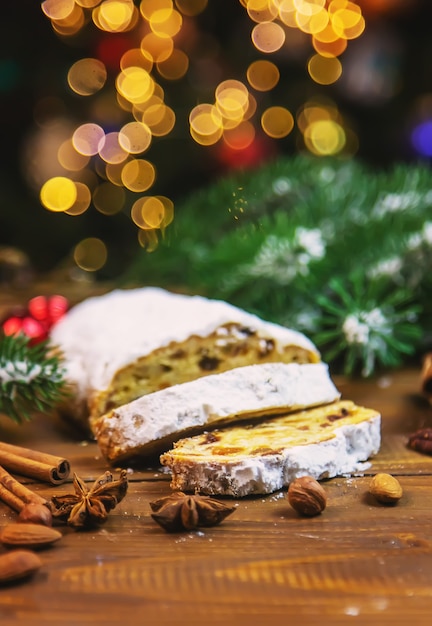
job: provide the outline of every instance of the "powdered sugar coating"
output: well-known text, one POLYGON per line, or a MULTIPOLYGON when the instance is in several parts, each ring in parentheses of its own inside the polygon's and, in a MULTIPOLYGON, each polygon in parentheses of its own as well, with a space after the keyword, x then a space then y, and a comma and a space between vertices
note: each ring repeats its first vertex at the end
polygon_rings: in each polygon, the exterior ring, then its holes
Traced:
POLYGON ((231 463, 217 462, 213 458, 207 463, 191 463, 186 471, 176 470, 175 463, 172 484, 173 489, 185 491, 196 491, 209 495, 225 495, 239 497, 255 494, 269 494, 288 486, 294 479, 308 475, 318 480, 343 475, 349 475, 367 469, 370 465, 367 460, 379 451, 381 440, 381 416, 375 412, 368 420, 355 424, 344 425, 334 431, 331 439, 307 445, 298 445, 287 448, 279 454, 252 457, 235 460, 231 463))
POLYGON ((103 454, 111 461, 146 454, 146 448, 151 449, 158 440, 166 440, 171 435, 168 448, 180 434, 197 427, 204 427, 245 417, 269 415, 288 410, 293 410, 332 402, 340 398, 340 394, 330 378, 327 365, 323 363, 309 364, 296 364, 268 363, 241 367, 218 374, 212 375, 146 395, 128 404, 124 405, 97 419, 93 424, 96 438, 103 454))
POLYGON ((115 373, 121 368, 139 358, 149 354, 173 341, 182 342, 192 335, 204 338, 224 323, 236 322, 267 334, 283 345, 297 345, 318 355, 318 351, 312 342, 301 333, 263 320, 224 301, 214 300, 195 295, 191 296, 173 293, 154 286, 135 289, 116 289, 104 295, 89 298, 73 307, 52 329, 50 342, 60 347, 65 357, 65 364, 68 380, 76 385, 79 397, 86 398, 92 390, 102 390, 108 387, 115 373))

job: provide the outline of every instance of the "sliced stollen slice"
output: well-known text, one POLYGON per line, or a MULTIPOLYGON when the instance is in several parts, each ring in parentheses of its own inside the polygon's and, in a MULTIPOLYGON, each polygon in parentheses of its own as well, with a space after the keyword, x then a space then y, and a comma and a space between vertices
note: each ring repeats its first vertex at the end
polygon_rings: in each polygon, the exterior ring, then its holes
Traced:
POLYGON ((302 333, 262 319, 224 301, 210 299, 196 295, 184 295, 153 287, 134 289, 117 289, 103 295, 91 297, 76 305, 52 328, 50 341, 62 354, 66 378, 71 389, 69 406, 62 407, 72 418, 85 424, 88 418, 96 417, 146 394, 204 376, 255 363, 280 362, 315 363, 322 361, 319 352, 313 343, 302 333))
POLYGON ((255 424, 232 426, 181 440, 174 444, 174 448, 160 456, 161 463, 170 469, 172 474, 171 486, 174 490, 239 497, 255 494, 268 494, 286 487, 293 479, 306 475, 321 479, 350 474, 366 469, 368 459, 379 451, 381 437, 380 432, 381 416, 376 410, 358 406, 348 400, 265 420, 255 424))
POLYGON ((201 378, 146 395, 132 402, 112 410, 92 422, 93 431, 102 453, 112 464, 136 457, 142 457, 166 450, 180 437, 224 424, 265 415, 274 415, 303 408, 332 402, 341 396, 332 381, 326 363, 302 364, 266 363, 268 364, 246 366, 201 378))

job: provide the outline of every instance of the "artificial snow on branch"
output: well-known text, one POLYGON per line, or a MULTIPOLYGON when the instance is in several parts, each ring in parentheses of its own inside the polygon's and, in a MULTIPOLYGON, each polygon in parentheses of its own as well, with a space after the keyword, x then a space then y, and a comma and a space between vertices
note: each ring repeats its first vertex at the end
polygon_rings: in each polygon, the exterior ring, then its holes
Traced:
POLYGON ((42 342, 32 345, 30 338, 22 334, 7 336, 0 336, 0 412, 18 423, 29 419, 33 411, 51 411, 64 394, 64 387, 63 370, 58 357, 49 353, 47 342, 42 342))
POLYGON ((125 277, 125 281, 176 287, 229 301, 265 318, 307 333, 336 371, 369 376, 382 366, 391 367, 402 364, 408 357, 430 348, 432 332, 432 172, 428 166, 398 164, 388 171, 371 172, 355 159, 316 158, 301 155, 280 158, 253 171, 249 170, 224 178, 210 186, 199 190, 177 204, 176 219, 153 253, 140 252, 125 277))

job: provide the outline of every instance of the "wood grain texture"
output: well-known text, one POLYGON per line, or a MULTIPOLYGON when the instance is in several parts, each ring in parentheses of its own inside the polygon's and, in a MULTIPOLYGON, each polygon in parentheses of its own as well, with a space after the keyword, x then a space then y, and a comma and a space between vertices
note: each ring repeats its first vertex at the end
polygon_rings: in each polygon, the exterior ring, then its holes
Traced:
MULTIPOLYGON (((323 514, 314 518, 300 518, 289 506, 285 492, 236 500, 236 511, 218 527, 169 535, 151 519, 149 502, 170 493, 169 476, 155 467, 131 470, 129 492, 102 528, 83 532, 61 527, 64 537, 55 546, 40 553, 44 566, 30 581, 0 589, 0 626, 55 625, 106 625, 143 624, 154 626, 189 624, 266 626, 270 623, 340 625, 430 624, 432 601, 432 458, 406 448, 408 435, 418 428, 432 425, 432 409, 419 392, 419 369, 411 368, 368 381, 335 379, 344 397, 382 412, 382 449, 362 475, 337 478, 323 482, 329 501, 323 514), (397 476, 405 493, 395 506, 380 505, 368 493, 369 477, 380 470, 397 476)), ((0 434, 4 441, 45 451, 69 459, 72 470, 90 482, 108 468, 96 446, 55 416, 39 416, 21 427, 0 416, 0 434)), ((23 482, 45 497, 71 492, 71 482, 54 487, 23 478, 23 482)), ((15 518, 15 513, 0 503, 0 527, 15 518)))

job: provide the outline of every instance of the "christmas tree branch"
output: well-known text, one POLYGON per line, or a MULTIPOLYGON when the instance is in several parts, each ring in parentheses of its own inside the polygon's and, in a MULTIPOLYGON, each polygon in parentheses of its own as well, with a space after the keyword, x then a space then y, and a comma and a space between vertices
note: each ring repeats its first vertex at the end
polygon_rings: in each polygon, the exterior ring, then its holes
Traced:
POLYGON ((18 423, 30 419, 31 413, 35 411, 51 411, 64 394, 64 385, 63 372, 59 358, 54 355, 50 354, 47 342, 42 342, 32 346, 29 338, 24 335, 0 336, 0 412, 6 415, 18 423))
POLYGON ((176 218, 159 247, 150 254, 141 251, 125 277, 125 282, 180 287, 185 290, 227 300, 264 318, 305 332, 317 345, 334 370, 369 375, 381 367, 394 367, 410 355, 431 350, 432 342, 432 194, 430 167, 424 165, 396 165, 391 171, 371 172, 357 161, 298 156, 281 158, 254 171, 246 171, 230 176, 192 194, 177 206, 176 218))

